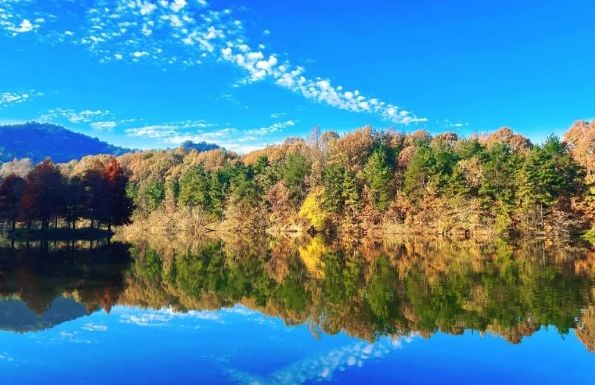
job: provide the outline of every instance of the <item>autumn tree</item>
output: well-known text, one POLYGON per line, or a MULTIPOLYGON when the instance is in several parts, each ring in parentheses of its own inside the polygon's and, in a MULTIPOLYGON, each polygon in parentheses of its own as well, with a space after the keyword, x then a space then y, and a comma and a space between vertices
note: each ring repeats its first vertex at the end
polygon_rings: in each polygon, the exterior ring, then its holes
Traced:
MULTIPOLYGON (((112 157, 102 173, 102 179, 106 180, 107 184, 108 197, 107 201, 108 211, 107 216, 109 230, 112 225, 119 226, 130 224, 134 207, 131 199, 127 194, 127 185, 129 182, 129 178, 120 164, 116 159, 112 157)), ((162 197, 165 198, 165 193, 162 197)))
POLYGON ((18 159, 15 158, 14 160, 9 162, 3 163, 0 169, 0 177, 5 178, 13 174, 20 177, 25 178, 28 173, 34 168, 34 164, 30 158, 18 159))
POLYGON ((0 186, 0 217, 4 220, 9 220, 11 223, 11 228, 13 232, 16 228, 16 224, 21 207, 21 203, 25 182, 23 178, 14 174, 6 176, 5 178, 0 186))
POLYGON ((94 227, 102 222, 109 223, 111 219, 112 205, 112 201, 110 195, 110 185, 108 179, 104 177, 104 167, 102 163, 97 160, 92 169, 87 170, 84 174, 81 181, 81 217, 91 220, 91 227, 94 227))
POLYGON ((64 212, 64 193, 65 179, 49 158, 36 166, 27 176, 23 194, 21 217, 28 222, 36 220, 41 222, 41 228, 45 229, 49 227, 50 221, 53 217, 57 220, 58 215, 64 212))

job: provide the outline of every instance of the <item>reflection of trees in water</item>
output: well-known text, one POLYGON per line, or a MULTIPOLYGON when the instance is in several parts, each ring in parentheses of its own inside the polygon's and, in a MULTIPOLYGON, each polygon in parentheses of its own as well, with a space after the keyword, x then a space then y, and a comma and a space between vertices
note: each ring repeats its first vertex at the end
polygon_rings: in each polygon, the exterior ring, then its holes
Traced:
POLYGON ((21 243, 9 248, 0 249, 0 291, 3 297, 17 298, 27 303, 28 307, 39 315, 45 312, 57 296, 72 297, 87 307, 89 313, 100 307, 109 312, 123 290, 124 275, 130 264, 129 246, 121 243, 111 243, 107 240, 94 241, 45 242, 41 241, 21 243))
POLYGON ((589 350, 595 350, 594 253, 582 250, 552 250, 533 245, 512 245, 502 242, 484 245, 452 243, 445 241, 396 241, 390 242, 342 240, 317 238, 304 240, 288 238, 283 239, 230 237, 223 240, 202 238, 183 243, 162 242, 153 239, 131 245, 119 243, 35 243, 0 250, 0 289, 3 296, 20 298, 39 314, 45 311, 57 296, 73 297, 91 312, 100 307, 108 311, 115 303, 156 309, 170 307, 177 311, 217 309, 240 304, 268 315, 281 317, 288 325, 307 324, 315 335, 345 333, 369 341, 385 335, 408 335, 413 332, 427 338, 439 331, 455 335, 471 330, 499 335, 512 343, 519 343, 545 326, 553 325, 564 335, 572 329, 589 350))
MULTIPOLYGON (((474 244, 462 245, 439 240, 433 243, 415 242, 361 242, 313 239, 305 243, 292 239, 250 241, 233 239, 202 241, 178 247, 182 250, 166 261, 160 257, 160 243, 144 243, 131 249, 135 259, 121 303, 157 308, 170 306, 178 310, 218 309, 239 303, 272 316, 280 316, 288 325, 307 323, 313 332, 333 334, 344 332, 362 339, 373 340, 383 335, 406 335, 412 332, 428 337, 439 331, 457 335, 469 330, 500 335, 511 343, 518 343, 544 326, 553 325, 564 335, 577 326, 577 316, 585 326, 577 333, 585 344, 595 327, 587 323, 594 318, 588 310, 594 299, 591 291, 594 281, 592 270, 584 268, 591 265, 595 255, 583 250, 552 250, 533 245, 511 245, 503 242, 481 245, 474 244)), ((178 246, 169 244, 170 251, 178 246)))

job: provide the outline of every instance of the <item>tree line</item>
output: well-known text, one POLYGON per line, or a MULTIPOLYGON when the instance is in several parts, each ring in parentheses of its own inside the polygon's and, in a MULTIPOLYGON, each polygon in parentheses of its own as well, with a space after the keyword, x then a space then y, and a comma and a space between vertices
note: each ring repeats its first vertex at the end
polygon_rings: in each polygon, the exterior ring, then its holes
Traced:
MULTIPOLYGON (((132 171, 130 193, 137 207, 136 216, 154 226, 174 227, 188 218, 202 218, 194 222, 258 232, 273 228, 283 230, 300 228, 313 231, 454 233, 499 235, 504 234, 539 235, 555 239, 567 239, 591 229, 595 223, 594 199, 595 163, 591 142, 595 135, 595 122, 578 121, 562 138, 551 136, 542 144, 537 144, 505 127, 495 132, 462 137, 454 133, 432 135, 422 130, 407 134, 390 129, 380 130, 366 127, 340 135, 336 132, 314 129, 307 138, 288 138, 282 145, 274 145, 242 155, 220 149, 199 153, 182 149, 126 154, 118 159, 132 171)), ((71 167, 76 168, 85 162, 75 163, 71 167)))
POLYGON ((23 177, 13 173, 5 177, 0 186, 0 220, 9 224, 9 228, 14 232, 20 224, 27 229, 37 228, 43 230, 64 225, 69 229, 75 229, 78 220, 88 220, 91 228, 119 226, 131 223, 134 206, 126 191, 129 178, 119 162, 113 156, 105 165, 99 161, 81 174, 70 177, 64 175, 59 168, 49 158, 38 164, 23 177))

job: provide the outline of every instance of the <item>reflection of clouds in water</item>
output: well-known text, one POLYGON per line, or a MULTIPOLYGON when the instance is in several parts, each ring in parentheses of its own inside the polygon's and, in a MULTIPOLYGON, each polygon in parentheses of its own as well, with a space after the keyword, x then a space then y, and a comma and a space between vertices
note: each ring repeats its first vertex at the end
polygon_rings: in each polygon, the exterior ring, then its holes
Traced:
MULTIPOLYGON (((225 323, 224 317, 232 314, 236 314, 244 317, 248 320, 260 323, 266 323, 265 316, 255 311, 252 311, 242 306, 236 306, 231 308, 223 309, 216 311, 199 311, 177 312, 170 308, 164 308, 157 310, 139 310, 132 314, 125 313, 120 315, 120 323, 133 324, 140 326, 159 327, 167 327, 172 326, 171 321, 190 319, 209 321, 220 323, 225 323)), ((199 328, 200 326, 193 325, 194 328, 199 328)))
POLYGON ((401 348, 403 343, 408 343, 412 342, 412 335, 393 339, 387 338, 378 341, 372 344, 361 342, 338 349, 333 350, 323 355, 315 357, 309 357, 295 363, 270 374, 265 377, 261 377, 253 374, 232 369, 228 371, 229 377, 235 382, 240 384, 261 385, 269 384, 274 385, 299 384, 308 381, 327 381, 332 379, 335 371, 342 371, 350 367, 362 367, 366 361, 384 356, 394 350, 401 348))
POLYGON ((75 332, 71 332, 61 331, 58 335, 60 338, 60 340, 67 341, 73 343, 81 343, 90 344, 91 342, 92 341, 85 339, 81 339, 79 336, 78 338, 79 332, 73 331, 75 332))
POLYGON ((86 323, 82 328, 83 330, 92 332, 97 331, 102 332, 107 331, 108 327, 104 325, 91 323, 86 323))

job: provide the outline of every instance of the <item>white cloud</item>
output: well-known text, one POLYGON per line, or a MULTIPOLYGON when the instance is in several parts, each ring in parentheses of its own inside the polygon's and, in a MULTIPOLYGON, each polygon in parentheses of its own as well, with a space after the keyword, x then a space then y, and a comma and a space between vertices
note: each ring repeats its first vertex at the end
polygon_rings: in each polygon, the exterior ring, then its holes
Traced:
MULTIPOLYGON (((214 126, 212 123, 207 123, 203 120, 193 121, 188 120, 186 121, 182 121, 145 126, 134 128, 129 128, 124 131, 129 136, 154 138, 164 140, 162 141, 173 143, 172 138, 179 138, 182 136, 184 131, 191 129, 201 129, 214 126)), ((180 144, 185 140, 181 140, 180 144)))
POLYGON ((418 118, 410 112, 392 104, 381 101, 376 98, 367 97, 360 95, 358 90, 352 91, 343 91, 341 86, 333 87, 330 80, 318 78, 312 79, 305 77, 305 69, 300 66, 293 67, 287 62, 280 64, 275 55, 269 55, 267 59, 261 51, 253 51, 245 44, 236 44, 232 43, 221 49, 221 58, 239 66, 249 73, 249 77, 245 79, 240 83, 248 83, 260 81, 266 78, 271 78, 278 85, 301 95, 306 98, 338 108, 354 112, 363 112, 376 114, 388 121, 399 124, 406 124, 428 121, 424 118, 418 118))
POLYGON ((157 138, 167 138, 173 136, 177 134, 176 128, 172 127, 168 125, 154 125, 150 126, 146 126, 138 128, 131 128, 124 130, 128 136, 138 137, 157 138))
POLYGON ((179 145, 187 141, 215 143, 229 150, 240 152, 246 152, 265 147, 268 144, 260 141, 262 137, 273 133, 280 132, 285 128, 295 126, 298 121, 294 120, 289 120, 284 122, 280 122, 264 127, 250 129, 240 130, 236 128, 228 127, 217 129, 212 129, 216 125, 202 121, 185 121, 150 125, 134 128, 128 128, 124 131, 128 136, 135 137, 143 137, 157 139, 166 144, 179 145))
POLYGON ((270 33, 270 30, 266 29, 263 31, 263 35, 270 35, 271 31, 270 33))
MULTIPOLYGON (((114 60, 138 62, 144 61, 162 65, 169 64, 188 66, 200 65, 205 57, 224 62, 233 63, 249 75, 237 84, 246 84, 266 80, 316 102, 352 112, 374 114, 399 125, 427 121, 392 103, 382 101, 372 96, 360 95, 358 90, 348 91, 339 86, 334 86, 329 79, 308 76, 304 67, 292 65, 289 61, 280 61, 279 54, 263 52, 264 46, 256 42, 257 51, 248 45, 243 22, 234 18, 233 12, 228 9, 217 11, 209 9, 206 1, 194 0, 96 0, 94 7, 87 10, 83 23, 77 28, 71 28, 70 24, 80 20, 68 20, 65 14, 52 23, 53 33, 59 36, 59 40, 83 45, 103 62, 114 60), (62 25, 69 25, 68 35, 62 25)), ((13 34, 15 29, 24 31, 36 29, 36 19, 43 19, 40 15, 25 12, 27 7, 20 7, 21 3, 16 0, 3 0, 3 4, 10 4, 12 10, 19 9, 17 16, 21 18, 16 25, 14 19, 1 27, 13 34)), ((24 3, 42 4, 40 0, 28 0, 24 3)), ((266 28, 262 33, 266 35, 271 32, 266 28)))
POLYGON ((117 122, 113 121, 103 121, 101 122, 95 122, 90 124, 93 129, 101 131, 110 131, 117 126, 117 122))
POLYGON ((291 120, 284 122, 276 123, 270 126, 256 129, 252 129, 244 131, 245 134, 250 135, 263 136, 268 134, 282 131, 283 128, 295 126, 295 124, 298 122, 291 120))
POLYGON ((57 109, 53 109, 40 116, 38 120, 45 122, 50 122, 54 121, 58 118, 62 118, 67 120, 72 123, 78 124, 79 123, 88 123, 97 121, 112 116, 112 112, 105 110, 106 111, 96 110, 85 110, 78 112, 74 110, 70 109, 65 109, 59 108, 57 109))
POLYGON ((273 113, 269 116, 274 119, 275 119, 280 117, 286 114, 284 113, 273 113))
POLYGON ((34 98, 45 95, 43 93, 31 90, 27 92, 13 93, 7 93, 9 92, 0 93, 0 108, 10 105, 19 104, 28 101, 32 100, 34 98))
POLYGON ((178 134, 165 138, 164 142, 175 144, 181 144, 187 141, 191 141, 196 143, 201 142, 220 142, 223 140, 228 139, 236 135, 239 131, 234 128, 223 128, 223 129, 207 132, 199 132, 191 134, 178 134))
POLYGON ((444 127, 451 127, 458 128, 469 125, 469 123, 465 123, 457 122, 455 123, 448 120, 450 119, 445 119, 444 122, 444 127))
POLYGON ((26 19, 24 19, 21 23, 18 28, 13 28, 9 30, 13 30, 11 31, 18 33, 28 32, 32 31, 34 27, 30 21, 26 19))

